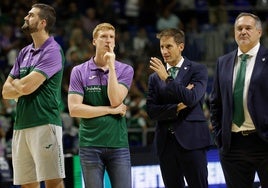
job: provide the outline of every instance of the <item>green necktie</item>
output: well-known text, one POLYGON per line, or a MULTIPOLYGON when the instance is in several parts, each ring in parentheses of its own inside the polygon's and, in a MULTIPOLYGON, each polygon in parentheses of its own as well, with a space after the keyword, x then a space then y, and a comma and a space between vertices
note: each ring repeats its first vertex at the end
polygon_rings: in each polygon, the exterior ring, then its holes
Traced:
POLYGON ((171 69, 170 67, 168 71, 169 73, 173 78, 174 80, 177 75, 177 71, 180 69, 177 67, 171 67, 171 69))
POLYGON ((234 107, 233 121, 236 125, 240 127, 243 123, 245 119, 244 115, 243 96, 244 87, 246 68, 247 57, 248 59, 249 55, 245 54, 242 54, 241 57, 240 67, 238 71, 237 70, 237 75, 236 79, 233 93, 234 107))

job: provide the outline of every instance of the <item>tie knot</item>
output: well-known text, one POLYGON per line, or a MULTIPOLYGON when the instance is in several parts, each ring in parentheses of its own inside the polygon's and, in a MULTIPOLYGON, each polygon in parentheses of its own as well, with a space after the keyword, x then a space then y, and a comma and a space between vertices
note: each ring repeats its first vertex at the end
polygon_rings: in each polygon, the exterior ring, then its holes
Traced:
POLYGON ((249 55, 247 54, 242 54, 241 57, 241 61, 246 61, 248 59, 249 55))
POLYGON ((175 78, 177 73, 177 69, 178 70, 180 69, 177 67, 171 67, 171 69, 170 67, 168 71, 172 77, 175 78))
POLYGON ((168 70, 172 73, 176 72, 179 68, 177 67, 172 67, 168 70))

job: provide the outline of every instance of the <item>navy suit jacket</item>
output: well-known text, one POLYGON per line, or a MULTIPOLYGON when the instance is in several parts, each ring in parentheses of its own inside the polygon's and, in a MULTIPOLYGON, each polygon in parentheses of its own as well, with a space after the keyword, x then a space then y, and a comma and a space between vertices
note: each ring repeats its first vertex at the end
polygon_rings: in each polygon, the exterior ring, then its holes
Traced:
MULTIPOLYGON (((228 151, 230 147, 231 137, 231 132, 233 113, 233 94, 232 90, 233 78, 233 70, 235 63, 237 55, 237 49, 227 54, 218 58, 215 73, 212 90, 210 98, 210 105, 211 121, 213 128, 213 134, 215 134, 215 141, 219 148, 223 151, 228 151)), ((255 63, 250 81, 248 93, 247 102, 249 113, 252 119, 258 133, 261 138, 268 141, 268 73, 268 50, 261 46, 257 54, 255 63)))
POLYGON ((171 127, 175 130, 175 135, 177 140, 183 148, 191 150, 206 147, 211 144, 210 133, 208 127, 207 119, 205 118, 203 110, 203 103, 207 85, 208 75, 207 70, 205 65, 193 62, 185 58, 177 76, 174 80, 167 83, 159 78, 159 76, 155 73, 151 74, 149 78, 148 87, 147 104, 146 102, 148 116, 152 119, 156 121, 155 139, 157 148, 157 153, 161 154, 165 146, 165 142, 168 134, 168 128, 171 127), (177 114, 177 105, 181 102, 188 106, 177 114), (194 88, 190 90, 185 87, 190 83, 194 84, 194 88))

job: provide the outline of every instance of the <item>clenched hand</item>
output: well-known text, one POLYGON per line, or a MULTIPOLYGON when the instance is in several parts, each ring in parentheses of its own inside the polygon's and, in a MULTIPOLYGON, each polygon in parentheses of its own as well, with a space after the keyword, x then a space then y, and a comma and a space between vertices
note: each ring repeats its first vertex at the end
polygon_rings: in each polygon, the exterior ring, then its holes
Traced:
POLYGON ((108 50, 104 55, 103 57, 105 61, 106 61, 108 66, 110 67, 108 68, 114 68, 115 57, 116 57, 114 52, 113 49, 112 44, 109 44, 108 49, 108 50))

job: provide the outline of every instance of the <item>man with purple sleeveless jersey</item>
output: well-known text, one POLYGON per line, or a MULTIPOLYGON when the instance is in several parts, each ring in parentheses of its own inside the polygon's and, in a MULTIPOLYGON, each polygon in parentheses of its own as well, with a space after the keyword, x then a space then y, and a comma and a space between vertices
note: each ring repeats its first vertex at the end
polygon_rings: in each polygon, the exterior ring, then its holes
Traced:
POLYGON ((105 170, 107 170, 111 183, 112 187, 117 188, 131 188, 131 170, 130 155, 128 141, 128 135, 125 115, 127 108, 124 102, 132 82, 134 72, 132 67, 116 60, 114 51, 115 41, 115 29, 110 23, 102 23, 97 25, 93 32, 93 44, 96 49, 96 54, 89 60, 80 65, 74 67, 71 73, 68 100, 69 111, 71 116, 81 118, 79 130, 79 152, 84 180, 86 187, 103 188, 103 179, 105 170))
POLYGON ((12 143, 12 160, 14 172, 14 184, 19 185, 23 188, 35 188, 40 187, 40 182, 44 181, 47 188, 64 188, 63 178, 65 177, 64 160, 62 142, 62 127, 60 115, 61 87, 64 59, 62 49, 49 33, 56 20, 56 14, 54 8, 45 4, 34 4, 32 8, 24 18, 25 22, 21 29, 27 34, 30 34, 34 42, 21 50, 11 71, 3 87, 3 98, 17 100, 17 108, 12 143))

